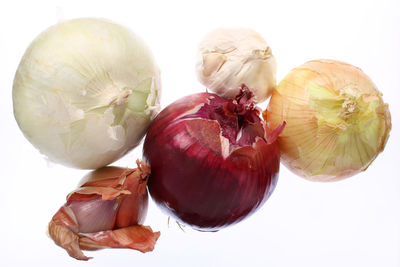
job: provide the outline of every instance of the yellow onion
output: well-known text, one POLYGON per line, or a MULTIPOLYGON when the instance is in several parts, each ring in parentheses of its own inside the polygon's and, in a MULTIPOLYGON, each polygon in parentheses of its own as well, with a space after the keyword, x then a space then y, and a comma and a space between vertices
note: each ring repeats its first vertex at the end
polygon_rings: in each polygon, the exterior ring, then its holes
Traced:
POLYGON ((307 179, 315 181, 334 181, 349 177, 367 169, 377 156, 384 148, 388 139, 391 128, 391 119, 388 105, 383 102, 381 93, 366 74, 360 69, 349 64, 333 60, 313 60, 293 69, 279 84, 272 96, 269 105, 263 115, 270 127, 274 128, 286 121, 286 127, 278 139, 283 164, 295 173, 307 179))

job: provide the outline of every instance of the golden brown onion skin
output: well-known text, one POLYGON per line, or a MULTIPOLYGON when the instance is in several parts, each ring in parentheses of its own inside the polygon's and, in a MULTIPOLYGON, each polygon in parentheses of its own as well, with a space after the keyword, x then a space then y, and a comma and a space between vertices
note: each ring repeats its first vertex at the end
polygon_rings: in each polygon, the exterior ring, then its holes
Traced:
POLYGON ((367 169, 379 153, 383 151, 391 129, 391 119, 388 105, 383 102, 381 93, 366 74, 360 69, 349 64, 333 60, 313 60, 291 70, 279 84, 272 96, 267 109, 263 112, 263 116, 269 126, 273 128, 286 120, 287 125, 278 139, 281 155, 282 163, 296 174, 313 181, 334 181, 349 177, 367 169))

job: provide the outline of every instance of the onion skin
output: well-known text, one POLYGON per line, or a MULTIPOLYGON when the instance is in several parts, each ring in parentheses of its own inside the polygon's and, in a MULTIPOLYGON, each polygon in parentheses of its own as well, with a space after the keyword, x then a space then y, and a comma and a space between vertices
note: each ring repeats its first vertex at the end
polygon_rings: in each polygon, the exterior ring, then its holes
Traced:
POLYGON ((180 222, 202 231, 216 231, 242 220, 257 210, 268 198, 275 187, 278 177, 280 157, 278 146, 273 137, 281 128, 267 136, 265 132, 264 125, 258 116, 258 110, 252 106, 249 112, 252 122, 247 121, 242 128, 242 135, 236 147, 232 148, 232 140, 224 137, 234 133, 233 129, 237 127, 240 116, 225 110, 219 119, 204 118, 216 113, 216 109, 210 108, 211 102, 220 112, 233 100, 227 100, 214 94, 200 93, 185 97, 171 104, 158 115, 148 131, 144 144, 143 151, 144 160, 151 165, 152 171, 148 186, 150 194, 161 209, 180 222), (247 137, 255 140, 246 140, 247 137))
POLYGON ((150 227, 141 225, 147 213, 148 197, 146 188, 147 180, 150 170, 146 164, 138 161, 138 169, 126 169, 115 167, 106 167, 92 172, 83 178, 78 189, 68 195, 66 204, 61 207, 53 217, 48 227, 48 233, 55 243, 65 249, 71 257, 80 260, 88 260, 91 258, 84 255, 82 250, 95 250, 105 248, 127 248, 134 249, 144 252, 152 251, 160 233, 152 231, 150 227))
POLYGON ((285 129, 279 137, 278 141, 281 151, 282 163, 296 174, 308 180, 324 182, 336 181, 344 179, 366 170, 384 148, 388 139, 391 128, 391 118, 388 105, 383 102, 382 94, 376 87, 371 80, 361 69, 346 63, 333 60, 313 60, 293 69, 279 84, 277 89, 273 94, 267 108, 262 115, 270 127, 278 125, 283 121, 287 122, 285 129))

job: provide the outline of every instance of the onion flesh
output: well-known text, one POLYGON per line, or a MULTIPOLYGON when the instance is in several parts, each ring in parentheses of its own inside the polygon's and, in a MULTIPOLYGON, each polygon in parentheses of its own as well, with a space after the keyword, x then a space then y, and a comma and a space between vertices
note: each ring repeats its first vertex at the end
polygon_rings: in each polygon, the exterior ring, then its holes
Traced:
POLYGON ((169 215, 181 222, 201 231, 215 231, 243 220, 259 208, 268 198, 272 193, 278 179, 279 163, 279 150, 275 139, 284 126, 279 127, 274 131, 267 130, 259 115, 259 111, 251 100, 251 94, 245 87, 235 100, 222 98, 214 94, 202 93, 187 96, 171 104, 158 115, 149 130, 146 137, 143 150, 144 160, 151 165, 152 173, 149 179, 149 192, 157 204, 169 215))

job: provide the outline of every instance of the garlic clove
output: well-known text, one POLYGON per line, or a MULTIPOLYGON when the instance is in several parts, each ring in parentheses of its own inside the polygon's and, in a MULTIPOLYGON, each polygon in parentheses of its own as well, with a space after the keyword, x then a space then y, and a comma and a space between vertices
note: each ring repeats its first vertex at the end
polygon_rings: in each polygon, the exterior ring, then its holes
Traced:
POLYGON ((203 54, 203 68, 202 72, 205 77, 209 77, 212 73, 217 72, 221 69, 222 65, 226 62, 227 58, 224 54, 214 53, 203 54))

